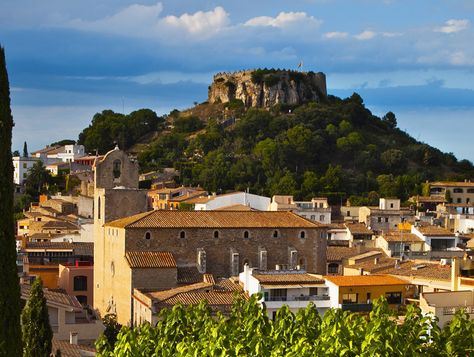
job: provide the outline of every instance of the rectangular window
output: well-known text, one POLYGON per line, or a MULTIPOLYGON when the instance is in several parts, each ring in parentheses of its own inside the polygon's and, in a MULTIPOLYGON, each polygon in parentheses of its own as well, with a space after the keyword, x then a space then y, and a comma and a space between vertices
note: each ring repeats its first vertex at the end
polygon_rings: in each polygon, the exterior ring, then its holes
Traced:
POLYGON ((309 290, 309 295, 314 296, 318 295, 318 289, 315 287, 310 287, 309 290))
POLYGON ((378 217, 377 219, 379 223, 382 222, 382 217, 378 217))
POLYGON ((23 168, 27 168, 27 163, 23 163, 23 168))
POLYGON ((387 216, 385 219, 386 224, 387 223, 389 222, 389 218, 387 216))
POLYGON ((270 292, 270 301, 286 301, 287 299, 287 289, 271 289, 270 292))
POLYGON ((401 292, 387 292, 385 295, 388 303, 391 304, 401 304, 402 300, 402 296, 401 292))
POLYGON ((358 299, 358 294, 354 293, 349 293, 351 294, 343 294, 342 299, 343 297, 343 304, 353 304, 357 303, 358 299))

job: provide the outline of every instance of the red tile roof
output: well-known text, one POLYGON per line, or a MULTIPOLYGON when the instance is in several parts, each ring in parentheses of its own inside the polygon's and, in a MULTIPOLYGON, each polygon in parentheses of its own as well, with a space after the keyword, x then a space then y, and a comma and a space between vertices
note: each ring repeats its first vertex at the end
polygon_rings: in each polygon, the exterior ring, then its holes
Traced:
POLYGON ((354 276, 325 276, 324 278, 329 281, 340 287, 361 286, 373 286, 396 285, 408 285, 408 282, 399 278, 388 275, 358 275, 354 276))
POLYGON ((176 262, 172 253, 168 252, 161 252, 139 251, 130 251, 126 253, 126 258, 128 263, 131 268, 176 268, 176 262))
POLYGON ((300 272, 296 273, 290 272, 278 272, 276 271, 271 273, 269 272, 255 273, 255 272, 251 275, 256 279, 262 284, 269 285, 292 284, 324 284, 324 280, 321 278, 312 274, 300 272))
POLYGON ((291 212, 228 211, 178 211, 156 210, 116 220, 106 224, 108 226, 122 228, 314 228, 325 227, 321 223, 310 221, 291 212))

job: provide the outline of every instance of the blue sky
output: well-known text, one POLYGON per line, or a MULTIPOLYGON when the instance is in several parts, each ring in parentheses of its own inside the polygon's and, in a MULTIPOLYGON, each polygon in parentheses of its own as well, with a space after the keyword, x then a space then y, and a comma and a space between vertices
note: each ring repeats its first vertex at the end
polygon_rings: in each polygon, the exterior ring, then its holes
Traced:
POLYGON ((263 67, 294 68, 303 60, 305 70, 323 71, 327 74, 328 93, 344 97, 357 90, 374 114, 381 115, 390 110, 397 115, 399 126, 420 140, 474 162, 473 136, 474 130, 474 1, 468 0, 398 0, 320 0, 198 1, 194 0, 156 1, 90 0, 75 1, 51 0, 1 0, 0 23, 0 43, 5 47, 10 78, 12 105, 15 122, 13 149, 21 149, 24 140, 32 150, 61 138, 77 138, 79 131, 89 124, 94 113, 108 108, 121 112, 147 107, 163 114, 174 108, 183 109, 206 99, 208 86, 214 72, 263 67))

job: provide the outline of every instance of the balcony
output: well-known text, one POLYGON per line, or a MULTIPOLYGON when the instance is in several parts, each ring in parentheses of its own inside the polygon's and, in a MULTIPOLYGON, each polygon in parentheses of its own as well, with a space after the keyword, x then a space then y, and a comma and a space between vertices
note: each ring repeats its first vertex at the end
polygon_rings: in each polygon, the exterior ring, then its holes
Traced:
POLYGON ((284 297, 270 297, 264 300, 264 302, 267 308, 276 309, 280 308, 281 306, 286 305, 291 309, 305 308, 309 302, 313 302, 318 308, 330 308, 330 297, 326 295, 302 295, 304 296, 284 297))
POLYGON ((369 312, 372 310, 372 306, 373 306, 371 303, 367 304, 368 303, 363 304, 353 303, 342 303, 341 306, 342 310, 346 311, 357 312, 369 312))

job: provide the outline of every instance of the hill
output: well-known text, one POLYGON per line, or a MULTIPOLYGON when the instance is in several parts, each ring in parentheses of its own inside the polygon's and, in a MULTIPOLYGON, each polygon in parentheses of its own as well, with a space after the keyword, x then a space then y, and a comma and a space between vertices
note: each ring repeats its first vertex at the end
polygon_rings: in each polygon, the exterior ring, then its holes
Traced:
POLYGON ((246 108, 243 102, 235 98, 226 103, 203 103, 183 112, 175 111, 160 119, 150 110, 135 111, 126 117, 107 110, 95 116, 92 124, 81 133, 79 141, 85 144, 89 151, 100 146, 101 153, 112 148, 114 135, 121 147, 137 154, 142 170, 146 171, 174 166, 180 173, 179 182, 186 185, 200 185, 211 191, 243 190, 249 188, 251 192, 262 194, 292 194, 301 199, 325 194, 337 202, 351 196, 352 204, 371 204, 380 196, 396 196, 406 199, 412 194, 422 194, 422 184, 427 180, 461 180, 474 178, 473 164, 466 160, 458 161, 455 156, 418 141, 396 127, 396 117, 391 111, 382 118, 373 115, 365 106, 361 97, 354 93, 350 98, 343 99, 328 95, 317 102, 312 101, 299 105, 277 104, 267 110, 258 108, 246 108), (115 131, 107 129, 107 122, 115 131), (95 139, 101 139, 100 145, 96 144, 95 139), (108 133, 102 138, 100 132, 108 133))

